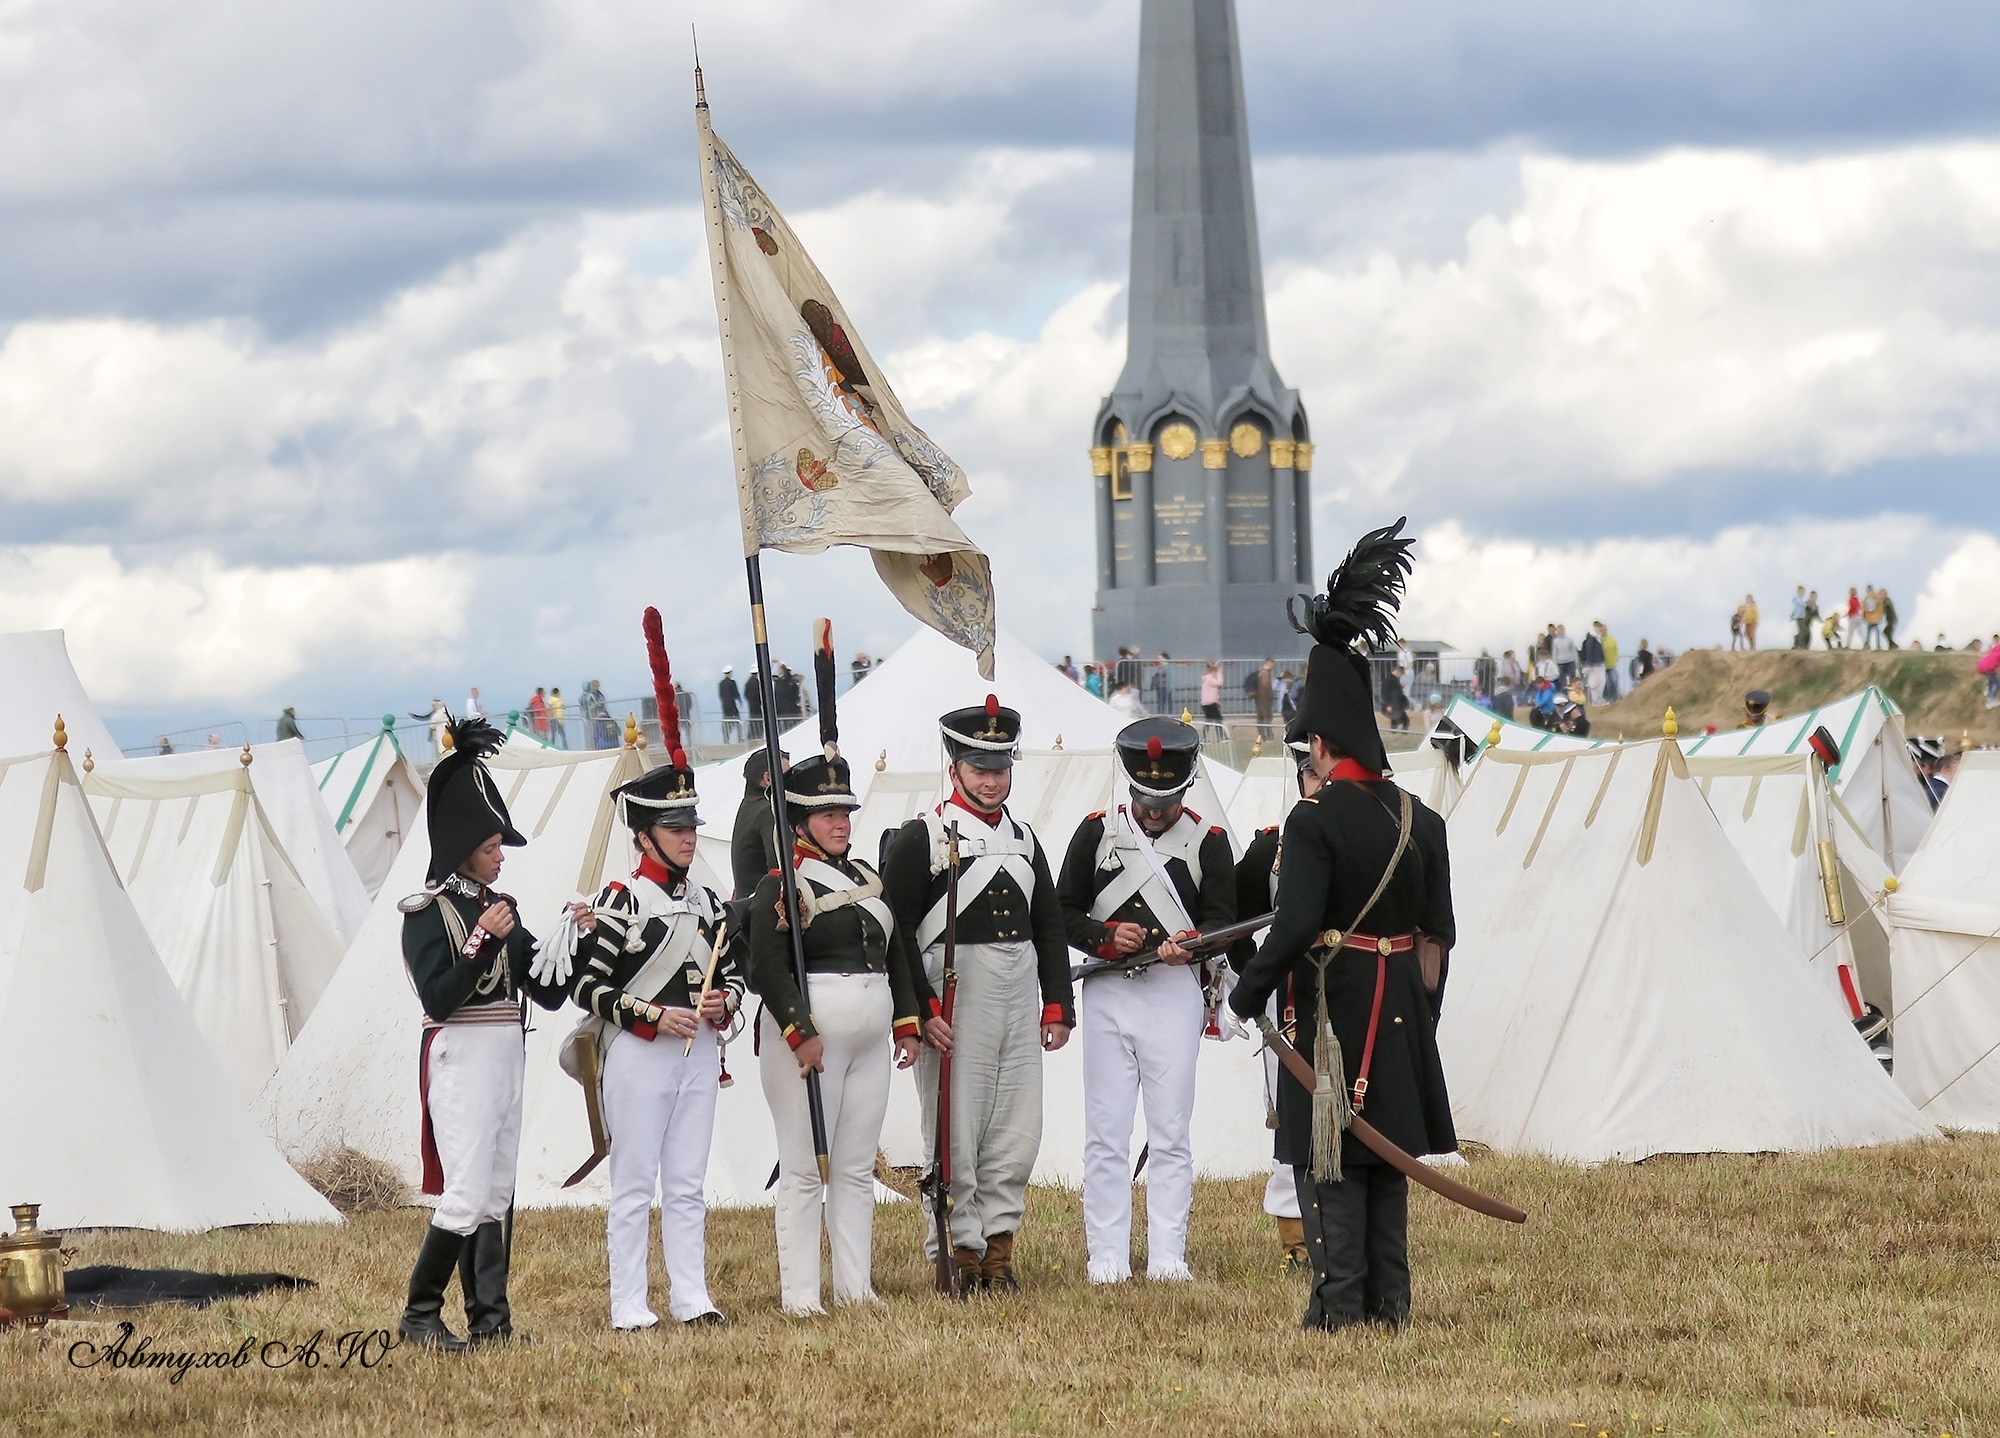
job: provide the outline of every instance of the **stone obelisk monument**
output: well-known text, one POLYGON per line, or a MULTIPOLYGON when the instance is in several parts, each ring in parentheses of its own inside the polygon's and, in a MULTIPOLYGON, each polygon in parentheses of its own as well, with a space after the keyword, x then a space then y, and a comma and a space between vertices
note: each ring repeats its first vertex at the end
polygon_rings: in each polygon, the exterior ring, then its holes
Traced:
POLYGON ((1285 596, 1314 588, 1310 539, 1310 441, 1305 409, 1270 361, 1234 0, 1142 0, 1126 364, 1097 417, 1090 452, 1096 493, 1097 593, 1093 638, 1097 656, 1134 644, 1147 657, 1164 650, 1177 659, 1295 657, 1305 648, 1284 617, 1285 596))

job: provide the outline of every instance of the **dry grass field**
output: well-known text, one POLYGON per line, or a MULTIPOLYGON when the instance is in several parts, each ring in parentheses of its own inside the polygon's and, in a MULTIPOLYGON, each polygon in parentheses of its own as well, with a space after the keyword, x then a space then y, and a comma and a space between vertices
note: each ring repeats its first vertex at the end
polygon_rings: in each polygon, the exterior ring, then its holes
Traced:
POLYGON ((158 1350, 224 1350, 321 1339, 320 1363, 169 1373, 72 1367, 68 1347, 116 1331, 62 1324, 44 1336, 0 1334, 0 1430, 21 1435, 126 1433, 295 1434, 926 1433, 1580 1434, 1979 1434, 2000 1432, 2000 1138, 1962 1137, 1950 1143, 1809 1157, 1684 1157, 1589 1171, 1482 1157, 1471 1177, 1531 1211, 1525 1230, 1470 1216, 1424 1194, 1412 1200, 1417 1316, 1406 1332, 1299 1333, 1302 1281, 1280 1273, 1257 1182, 1201 1184, 1192 1229, 1195 1285, 1086 1286, 1076 1196, 1038 1190, 1019 1248, 1027 1292, 959 1307, 929 1293, 914 1204, 879 1210, 876 1271, 884 1306, 801 1322, 778 1314, 767 1211, 720 1212, 710 1222, 713 1290, 734 1321, 728 1329, 615 1336, 606 1330, 601 1216, 585 1211, 524 1213, 515 1262, 514 1309, 535 1346, 454 1360, 399 1350, 373 1368, 340 1364, 333 1342, 344 1331, 392 1326, 423 1213, 413 1208, 366 1217, 341 1230, 298 1227, 178 1237, 132 1232, 78 1234, 79 1261, 292 1272, 317 1279, 318 1288, 196 1311, 151 1309, 129 1316, 158 1350))

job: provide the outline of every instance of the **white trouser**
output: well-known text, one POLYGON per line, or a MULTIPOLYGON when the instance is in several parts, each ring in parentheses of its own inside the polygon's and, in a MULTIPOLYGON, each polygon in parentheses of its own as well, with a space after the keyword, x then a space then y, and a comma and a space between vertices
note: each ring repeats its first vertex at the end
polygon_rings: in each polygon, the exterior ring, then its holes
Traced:
POLYGON ((1194 1183, 1190 1130, 1203 1021, 1203 996, 1193 967, 1158 964, 1129 978, 1109 974, 1089 981, 1080 995, 1086 1117, 1083 1201, 1090 1281, 1115 1283, 1130 1276, 1132 1157, 1129 1149, 1136 1103, 1143 1093, 1149 1158, 1146 1171, 1149 1277, 1173 1276, 1185 1269, 1186 1233, 1194 1183))
POLYGON ((468 1236, 486 1222, 505 1220, 513 1200, 520 1133, 525 1058, 524 1031, 516 1024, 445 1024, 430 1042, 428 1062, 428 1105, 445 1184, 431 1219, 437 1227, 468 1236))
MULTIPOLYGON (((1041 1000, 1037 952, 1031 943, 960 945, 955 958, 958 981, 954 1001, 951 1077, 952 1245, 983 1253, 989 1235, 1016 1232, 1024 1212, 1027 1186, 1040 1148, 1042 1120, 1041 1000)), ((939 1055, 926 1047, 919 1056, 918 1075, 925 1162, 934 1162, 939 1055)), ((925 960, 933 990, 942 997, 942 947, 926 952, 925 960)), ((925 1255, 935 1259, 936 1228, 925 1226, 925 1255)))
MULTIPOLYGON (((1264 1212, 1274 1217, 1300 1219, 1301 1213, 1294 1172, 1290 1165, 1274 1159, 1271 1175, 1268 1179, 1263 1201, 1264 1212)), ((1276 1053, 1267 1047, 1263 1053, 1268 1111, 1275 1113, 1276 1087, 1279 1080, 1280 1066, 1276 1053)))
POLYGON ((865 1302, 874 1299, 871 1277, 874 1165, 887 1106, 892 1061, 894 1005, 886 975, 817 974, 809 978, 810 1013, 825 1050, 821 1086, 829 1151, 829 1180, 823 1190, 812 1143, 807 1088, 775 1018, 766 1009, 760 1017, 760 1074, 774 1125, 780 1165, 775 1211, 782 1307, 793 1314, 820 1312, 820 1224, 822 1197, 832 1262, 833 1295, 836 1302, 865 1302))
POLYGON ((662 1243, 669 1281, 670 1313, 683 1322, 713 1310, 705 1275, 705 1179, 717 1099, 718 1058, 715 1029, 704 1022, 697 1032, 692 1055, 683 1056, 686 1040, 663 1033, 650 1042, 629 1033, 618 1032, 605 1053, 603 1079, 605 1115, 613 1141, 608 1155, 610 1194, 606 1223, 612 1324, 614 1328, 648 1328, 660 1321, 647 1302, 651 1214, 656 1190, 660 1199, 662 1243))

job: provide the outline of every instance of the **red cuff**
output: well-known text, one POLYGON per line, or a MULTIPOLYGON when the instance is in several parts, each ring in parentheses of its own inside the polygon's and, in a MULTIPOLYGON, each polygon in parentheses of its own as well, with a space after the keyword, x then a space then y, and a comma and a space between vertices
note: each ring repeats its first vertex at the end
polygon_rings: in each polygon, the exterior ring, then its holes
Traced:
POLYGON ((1049 1003, 1044 1006, 1041 1019, 1042 1024, 1069 1025, 1063 1006, 1056 1003, 1049 1003))
POLYGON ((796 1025, 788 1025, 783 1031, 783 1035, 790 1049, 795 1051, 806 1041, 806 1037, 796 1025))
POLYGON ((1097 955, 1102 959, 1108 961, 1116 961, 1122 957, 1114 940, 1108 939, 1096 949, 1097 955))
POLYGON ((920 1024, 918 1019, 914 1017, 904 1017, 896 1020, 893 1026, 894 1037, 918 1036, 920 1032, 920 1024))
POLYGON ((636 1036, 649 1042, 655 1039, 658 1031, 656 1026, 648 1021, 634 1019, 629 1031, 636 1036))

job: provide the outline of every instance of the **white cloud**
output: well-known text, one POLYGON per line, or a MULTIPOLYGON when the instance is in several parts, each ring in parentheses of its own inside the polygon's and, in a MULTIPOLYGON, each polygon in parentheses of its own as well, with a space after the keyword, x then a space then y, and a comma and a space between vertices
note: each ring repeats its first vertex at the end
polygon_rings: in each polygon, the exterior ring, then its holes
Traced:
POLYGON ((1739 526, 1706 538, 1640 537, 1546 543, 1481 536, 1452 521, 1421 530, 1402 628, 1413 637, 1443 638, 1465 648, 1519 649, 1550 622, 1566 624, 1574 637, 1594 620, 1603 619, 1628 653, 1642 636, 1673 648, 1727 644, 1729 615, 1750 595, 1759 602, 1761 648, 1790 646, 1789 606, 1796 584, 1818 590, 1822 610, 1844 599, 1848 586, 1884 585, 1899 598, 1898 641, 1907 641, 1984 609, 2000 624, 2000 567, 1979 572, 1980 561, 2000 554, 1991 535, 1973 535, 1933 573, 1929 561, 1950 537, 1945 527, 1921 517, 1886 515, 1868 519, 1739 526), (1951 609, 1952 620, 1928 617, 1951 609))
POLYGON ((1912 636, 1930 639, 1938 633, 1946 634, 1948 644, 1961 645, 1970 638, 1987 639, 2000 631, 2000 539, 1982 531, 1963 536, 1931 573, 1918 599, 1912 636))
POLYGON ((1526 503, 1588 481, 1641 488, 1685 472, 1722 468, 1839 473, 1898 457, 1989 453, 2000 446, 2000 419, 1989 400, 2000 374, 2000 144, 1968 143, 1795 161, 1746 152, 1679 151, 1628 163, 1588 163, 1543 155, 1522 161, 1519 203, 1472 222, 1457 257, 1407 263, 1385 248, 1329 263, 1298 255, 1273 257, 1270 310, 1280 369, 1308 395, 1322 452, 1322 497, 1375 501, 1397 493, 1440 501, 1497 485, 1526 503))
POLYGON ((0 549, 0 629, 63 628, 79 671, 94 698, 109 706, 234 703, 268 696, 314 667, 393 673, 436 664, 442 648, 466 631, 474 589, 469 565, 446 558, 408 559, 376 564, 265 569, 228 566, 201 552, 154 564, 127 565, 102 546, 42 546, 24 550, 0 549))

